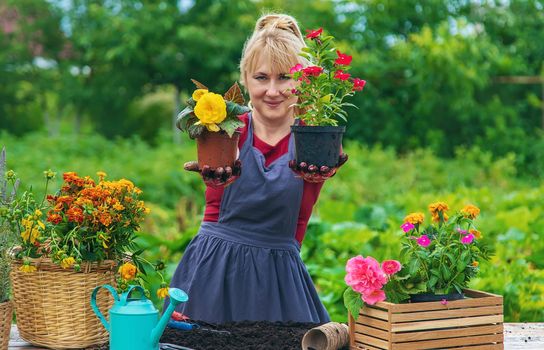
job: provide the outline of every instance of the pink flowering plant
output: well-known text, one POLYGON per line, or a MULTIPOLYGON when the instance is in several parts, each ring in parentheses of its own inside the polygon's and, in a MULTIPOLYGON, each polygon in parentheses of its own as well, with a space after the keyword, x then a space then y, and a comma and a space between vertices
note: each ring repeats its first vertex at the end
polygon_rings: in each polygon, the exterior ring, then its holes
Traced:
POLYGON ((381 264, 373 258, 358 256, 347 261, 345 281, 348 286, 344 294, 344 303, 352 315, 357 315, 364 303, 372 305, 377 302, 387 300, 394 303, 399 303, 405 301, 414 295, 425 293, 444 296, 451 293, 461 293, 467 287, 470 280, 478 273, 480 261, 489 260, 489 253, 482 241, 483 236, 474 223, 480 212, 479 207, 469 204, 450 217, 448 216, 449 206, 443 202, 429 204, 429 211, 431 215, 431 223, 425 226, 425 215, 420 212, 411 213, 405 217, 401 226, 403 237, 400 260, 386 260, 381 264))
POLYGON ((323 34, 323 29, 310 30, 306 36, 306 46, 300 54, 310 64, 306 67, 299 63, 290 69, 290 74, 299 84, 292 92, 299 96, 299 101, 296 105, 303 112, 298 116, 308 126, 323 125, 338 125, 338 119, 347 121, 347 113, 343 108, 348 107, 355 107, 352 103, 345 102, 345 98, 353 95, 358 91, 362 91, 367 81, 352 76, 349 72, 351 68, 352 56, 341 52, 335 47, 334 37, 323 34))

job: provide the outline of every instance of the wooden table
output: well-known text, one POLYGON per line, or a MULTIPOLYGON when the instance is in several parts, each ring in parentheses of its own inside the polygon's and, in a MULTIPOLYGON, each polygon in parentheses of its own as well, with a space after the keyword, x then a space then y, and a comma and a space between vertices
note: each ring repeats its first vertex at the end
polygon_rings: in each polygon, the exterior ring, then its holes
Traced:
MULTIPOLYGON (((504 328, 505 350, 544 350, 544 323, 505 323, 504 328)), ((44 349, 42 348, 34 347, 23 340, 19 336, 16 326, 14 324, 11 329, 10 340, 8 350, 31 350, 44 349)))

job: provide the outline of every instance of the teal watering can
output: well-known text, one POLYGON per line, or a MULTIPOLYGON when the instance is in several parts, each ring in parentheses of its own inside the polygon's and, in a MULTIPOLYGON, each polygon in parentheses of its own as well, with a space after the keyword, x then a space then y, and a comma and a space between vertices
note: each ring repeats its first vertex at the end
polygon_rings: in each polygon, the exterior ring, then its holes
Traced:
POLYGON ((94 288, 91 298, 91 306, 93 310, 99 318, 105 328, 110 334, 110 350, 159 350, 159 340, 174 310, 177 305, 188 300, 187 294, 182 290, 175 288, 169 288, 170 304, 159 320, 158 311, 153 305, 151 301, 145 297, 143 288, 139 286, 130 286, 128 291, 119 295, 113 287, 109 285, 104 285, 94 288), (110 321, 109 324, 100 311, 96 303, 96 298, 98 291, 102 288, 108 289, 116 301, 109 311, 110 321), (130 294, 136 289, 141 290, 141 298, 129 298, 130 294))

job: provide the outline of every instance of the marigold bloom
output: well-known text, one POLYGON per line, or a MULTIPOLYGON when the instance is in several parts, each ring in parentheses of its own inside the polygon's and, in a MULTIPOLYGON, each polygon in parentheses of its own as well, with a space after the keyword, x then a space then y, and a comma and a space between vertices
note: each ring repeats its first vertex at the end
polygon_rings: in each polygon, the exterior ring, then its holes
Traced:
POLYGON ((33 265, 24 263, 19 269, 21 272, 26 273, 31 273, 37 271, 37 268, 33 265))
POLYGON ((464 207, 464 208, 461 209, 461 213, 466 217, 471 218, 469 219, 474 219, 479 215, 480 211, 481 210, 477 207, 471 204, 469 204, 464 207))
POLYGON ((58 224, 62 221, 62 216, 53 212, 54 211, 50 211, 48 214, 47 221, 52 223, 53 224, 57 225, 58 224))
POLYGON ((194 109, 194 113, 199 120, 195 125, 203 125, 210 131, 218 131, 220 130, 217 124, 221 122, 225 119, 227 115, 226 104, 222 96, 218 94, 212 93, 207 93, 200 97, 196 104, 194 109))
POLYGON ((122 278, 127 281, 133 280, 135 278, 137 271, 137 269, 135 265, 129 262, 127 262, 120 266, 119 270, 118 271, 122 278))
POLYGON ((99 171, 96 173, 99 178, 99 181, 103 181, 103 180, 107 175, 106 173, 102 171, 99 171))
POLYGON ((482 236, 481 232, 475 229, 470 229, 469 232, 471 234, 473 234, 476 239, 480 239, 482 236))
POLYGON ((208 93, 209 91, 206 89, 197 89, 193 92, 192 97, 194 101, 198 101, 203 95, 208 93))
POLYGON ((72 257, 68 257, 61 260, 60 265, 63 269, 66 269, 72 267, 75 263, 75 259, 72 257))
POLYGON ((164 287, 157 290, 157 296, 162 299, 168 296, 169 287, 164 287))
MULTIPOLYGON (((440 222, 440 217, 438 213, 432 216, 432 221, 435 222, 440 222)), ((443 212, 442 211, 442 215, 443 219, 445 222, 448 221, 449 217, 447 213, 443 212)))
POLYGON ((473 267, 478 267, 479 266, 479 262, 477 261, 473 261, 472 264, 473 267))
POLYGON ((417 212, 415 213, 411 213, 404 218, 404 222, 407 222, 412 224, 415 225, 423 223, 425 217, 423 213, 417 212))
POLYGON ((429 210, 433 216, 438 215, 438 212, 440 212, 444 213, 449 210, 449 206, 444 202, 434 202, 436 203, 431 203, 428 208, 429 208, 429 210))

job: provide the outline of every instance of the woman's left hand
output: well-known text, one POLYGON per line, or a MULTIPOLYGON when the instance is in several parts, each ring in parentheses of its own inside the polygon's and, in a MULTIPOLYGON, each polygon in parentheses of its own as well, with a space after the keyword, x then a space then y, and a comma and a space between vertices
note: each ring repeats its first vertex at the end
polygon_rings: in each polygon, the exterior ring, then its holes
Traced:
POLYGON ((296 164, 296 161, 294 160, 289 161, 289 166, 295 174, 296 174, 300 177, 305 181, 313 183, 321 183, 335 175, 337 170, 348 160, 348 154, 342 153, 339 157, 338 163, 335 167, 321 166, 310 164, 303 162, 296 164))

